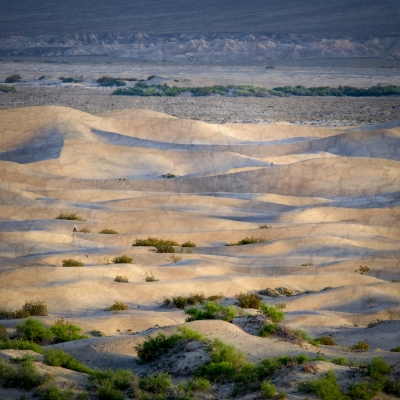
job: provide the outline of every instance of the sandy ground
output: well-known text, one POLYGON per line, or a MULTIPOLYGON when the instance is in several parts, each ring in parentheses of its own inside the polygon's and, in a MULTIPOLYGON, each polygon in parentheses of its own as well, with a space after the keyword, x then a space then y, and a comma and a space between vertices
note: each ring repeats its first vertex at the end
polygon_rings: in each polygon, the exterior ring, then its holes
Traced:
MULTIPOLYGON (((171 332, 186 319, 182 310, 161 308, 164 296, 186 295, 203 290, 207 296, 222 292, 230 302, 237 293, 284 286, 297 292, 311 290, 316 292, 287 298, 263 298, 268 304, 286 303, 286 325, 303 329, 313 335, 332 334, 340 346, 322 349, 327 356, 343 356, 358 360, 367 360, 379 355, 394 363, 400 362, 400 356, 389 349, 400 345, 400 265, 399 258, 400 124, 396 121, 360 127, 299 126, 285 122, 266 124, 210 124, 142 110, 128 110, 94 115, 66 107, 41 106, 0 110, 0 305, 15 310, 28 300, 39 299, 47 302, 50 316, 42 319, 49 324, 60 316, 77 323, 87 332, 97 328, 108 336, 58 345, 92 366, 130 368, 141 372, 133 345, 143 340, 145 333, 131 334, 159 326, 171 332), (135 239, 149 236, 197 243, 192 253, 177 254, 181 260, 171 260, 169 254, 157 254, 144 247, 131 247, 135 239), (71 233, 75 222, 55 219, 62 212, 77 212, 85 221, 76 223, 79 230, 87 226, 92 233, 71 233), (130 310, 115 314, 103 310, 116 300, 127 302, 130 310), (224 246, 250 236, 266 238, 264 242, 245 246, 224 246), (346 348, 363 339, 370 345, 370 351, 350 354, 346 348), (105 264, 105 260, 125 254, 133 258, 132 264, 105 264), (63 268, 61 262, 69 257, 84 262, 86 267, 63 268), (145 272, 154 274, 160 281, 144 282, 145 272), (129 283, 114 282, 115 275, 127 275, 129 283), (114 235, 98 234, 105 227, 119 231, 114 235), (363 275, 357 272, 361 264, 371 270, 363 275), (366 326, 377 319, 385 321, 371 328, 366 326), (178 178, 164 179, 162 174, 175 173, 178 178)), ((201 321, 190 324, 208 337, 219 337, 246 352, 253 361, 276 355, 316 354, 322 350, 310 345, 305 348, 275 339, 265 339, 247 334, 235 325, 219 321, 201 321)), ((19 321, 8 320, 0 322, 12 330, 19 321)))

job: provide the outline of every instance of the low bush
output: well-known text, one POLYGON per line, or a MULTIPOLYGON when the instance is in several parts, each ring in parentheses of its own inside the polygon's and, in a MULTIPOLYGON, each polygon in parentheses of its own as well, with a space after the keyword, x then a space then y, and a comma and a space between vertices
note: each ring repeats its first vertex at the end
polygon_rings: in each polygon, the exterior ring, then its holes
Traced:
POLYGON ((16 333, 18 338, 23 341, 28 341, 36 343, 41 345, 54 338, 54 335, 50 329, 46 328, 42 322, 36 319, 32 318, 28 318, 27 320, 21 323, 16 326, 16 333))
POLYGON ((66 260, 62 260, 63 266, 64 267, 82 267, 86 265, 82 262, 72 259, 68 259, 66 260))
POLYGON ((169 260, 174 263, 176 263, 182 260, 182 257, 180 256, 173 255, 169 257, 169 260))
POLYGON ((353 399, 372 400, 380 391, 372 384, 369 382, 361 382, 357 383, 351 383, 349 387, 349 394, 352 400, 353 399))
POLYGON ((1 341, 5 340, 8 336, 8 332, 6 327, 1 325, 0 326, 0 341, 1 341))
POLYGON ((119 369, 114 370, 110 369, 105 370, 97 370, 93 371, 92 375, 95 380, 101 383, 110 382, 113 388, 117 390, 125 390, 129 388, 134 381, 135 377, 133 373, 129 370, 119 369))
POLYGON ((282 310, 278 309, 274 306, 268 306, 268 305, 264 303, 260 303, 260 311, 258 311, 273 322, 276 323, 284 320, 285 318, 285 314, 282 310))
POLYGON ((8 77, 5 79, 5 83, 13 83, 20 82, 22 78, 21 75, 17 74, 12 74, 12 75, 8 77))
POLYGON ((175 253, 175 249, 172 245, 166 244, 158 244, 154 247, 156 247, 156 253, 175 253))
POLYGON ((128 276, 118 276, 118 274, 114 280, 116 282, 128 283, 129 281, 127 277, 128 276))
POLYGON ((84 221, 86 221, 76 213, 70 212, 71 213, 65 212, 64 213, 60 213, 55 219, 69 220, 84 221))
POLYGON ((358 272, 363 275, 364 274, 370 271, 370 268, 367 266, 359 266, 359 270, 358 271, 356 270, 355 272, 358 272))
POLYGON ((362 341, 359 341, 359 342, 355 344, 348 349, 351 351, 365 351, 369 350, 369 346, 366 342, 362 341))
POLYGON ((116 257, 111 261, 114 263, 130 264, 134 261, 133 260, 132 258, 127 256, 128 255, 121 255, 123 256, 116 257))
POLYGON ((190 391, 201 392, 206 392, 210 390, 211 388, 211 384, 208 380, 201 377, 195 377, 188 382, 186 386, 186 390, 190 391))
POLYGON ((350 366, 354 364, 354 362, 348 360, 347 358, 343 357, 338 357, 331 360, 331 363, 338 365, 346 366, 350 366))
POLYGON ((88 228, 88 227, 84 227, 82 228, 77 232, 84 233, 90 233, 92 232, 91 229, 88 228))
POLYGON ((199 373, 208 380, 214 383, 218 382, 223 383, 227 381, 232 379, 236 372, 235 368, 230 362, 222 361, 224 362, 216 363, 213 362, 199 368, 199 373))
POLYGON ((273 227, 271 226, 265 225, 261 225, 260 227, 259 225, 259 229, 269 229, 273 227))
POLYGON ((166 174, 161 175, 163 178, 170 179, 178 177, 179 176, 172 173, 168 173, 166 174))
POLYGON ((64 83, 82 83, 83 81, 83 79, 82 78, 66 77, 68 78, 62 77, 58 78, 63 81, 61 82, 64 83))
POLYGON ((221 293, 217 295, 213 295, 206 297, 204 292, 196 292, 186 296, 181 296, 171 297, 173 299, 165 298, 163 304, 165 306, 171 306, 171 305, 180 309, 183 309, 191 305, 203 304, 207 301, 219 301, 223 299, 224 295, 221 293))
MULTIPOLYGON (((52 386, 43 390, 38 393, 39 397, 40 400, 70 400, 74 398, 74 393, 70 390, 65 391, 61 391, 58 387, 54 386, 52 386)), ((86 394, 85 397, 80 396, 80 399, 87 399, 86 394)))
POLYGON ((296 334, 301 337, 302 340, 307 342, 315 346, 317 346, 319 345, 319 341, 313 338, 308 334, 304 331, 300 329, 292 329, 292 331, 295 335, 296 334))
POLYGON ((237 317, 239 314, 236 308, 230 305, 226 306, 211 301, 207 301, 202 305, 188 306, 190 307, 185 308, 185 313, 189 315, 186 320, 188 322, 197 320, 216 319, 225 320, 223 321, 231 322, 233 318, 237 317))
POLYGON ((82 328, 78 326, 66 321, 65 322, 63 318, 59 320, 56 320, 50 329, 54 336, 53 343, 59 343, 71 341, 85 339, 89 336, 82 334, 82 328))
POLYGON ((258 238, 251 236, 252 237, 247 237, 235 243, 226 244, 226 246, 235 246, 251 244, 264 242, 267 240, 264 238, 258 238))
POLYGON ((134 244, 131 246, 154 246, 162 244, 164 244, 172 246, 178 246, 180 245, 176 242, 171 240, 165 240, 153 237, 149 237, 146 239, 136 239, 134 244))
POLYGON ((333 339, 332 337, 328 336, 323 336, 321 337, 316 339, 317 342, 319 342, 319 344, 330 346, 337 346, 337 344, 333 339))
POLYGON ((271 334, 275 332, 276 332, 277 326, 276 324, 264 324, 259 333, 261 337, 267 337, 271 334))
POLYGON ((159 373, 154 376, 147 376, 141 379, 139 383, 140 389, 147 393, 160 394, 165 394, 172 385, 170 376, 166 373, 159 373))
POLYGON ((295 359, 298 364, 302 364, 306 362, 310 361, 310 358, 306 355, 302 354, 298 356, 295 359))
POLYGON ((147 79, 147 80, 151 80, 157 76, 155 75, 150 75, 147 79))
POLYGON ((11 340, 7 338, 6 340, 0 341, 0 350, 10 349, 17 350, 30 350, 35 352, 39 354, 43 353, 42 347, 39 345, 35 343, 29 342, 31 341, 17 340, 11 340))
POLYGON ((25 312, 29 313, 30 316, 48 316, 48 311, 47 306, 43 301, 37 300, 35 301, 28 301, 22 306, 22 310, 25 312))
POLYGON ((101 234, 118 234, 118 232, 116 230, 112 229, 110 229, 106 228, 99 232, 101 234))
POLYGON ((397 346, 393 348, 389 351, 394 352, 400 352, 400 346, 397 346))
POLYGON ((125 395, 120 391, 114 388, 112 382, 108 381, 104 381, 101 385, 97 392, 97 394, 98 400, 125 400, 125 395))
POLYGON ((145 272, 145 279, 144 277, 145 282, 154 282, 159 281, 152 272, 150 273, 145 272))
POLYGON ((187 242, 182 243, 181 247, 196 247, 196 244, 190 241, 185 241, 187 242))
POLYGON ((341 392, 338 384, 336 375, 334 371, 330 370, 323 376, 317 379, 313 380, 309 380, 302 382, 298 385, 298 390, 302 392, 315 394, 315 395, 324 400, 339 400, 344 398, 341 392))
POLYGON ((4 85, 0 85, 0 92, 10 93, 14 93, 16 92, 16 88, 13 86, 4 85))
POLYGON ((105 308, 105 311, 119 311, 128 310, 129 308, 127 304, 121 301, 119 301, 115 300, 114 304, 112 306, 105 308))
POLYGON ((58 349, 48 348, 43 351, 45 363, 51 366, 61 367, 75 371, 92 375, 94 373, 92 369, 85 365, 69 354, 62 350, 58 349))
POLYGON ((271 384, 270 381, 263 381, 260 386, 261 392, 264 397, 268 399, 271 399, 275 397, 275 393, 277 392, 275 385, 271 384))
POLYGON ((96 337, 104 337, 105 335, 102 331, 98 330, 94 330, 90 331, 90 334, 96 337))
POLYGON ((175 344, 182 340, 189 340, 200 341, 205 339, 201 334, 196 331, 191 329, 186 326, 182 326, 184 327, 178 328, 178 333, 173 334, 167 338, 163 332, 158 332, 156 336, 146 336, 146 340, 142 343, 135 346, 138 356, 141 360, 145 362, 149 362, 154 360, 162 354, 175 346, 175 344))
POLYGON ((253 293, 241 293, 235 295, 237 301, 236 302, 237 305, 242 308, 252 308, 257 309, 259 308, 262 297, 257 294, 253 293))
POLYGON ((97 83, 99 83, 99 85, 104 87, 119 86, 125 86, 126 84, 123 80, 119 78, 115 78, 107 76, 102 76, 101 78, 97 79, 97 83))

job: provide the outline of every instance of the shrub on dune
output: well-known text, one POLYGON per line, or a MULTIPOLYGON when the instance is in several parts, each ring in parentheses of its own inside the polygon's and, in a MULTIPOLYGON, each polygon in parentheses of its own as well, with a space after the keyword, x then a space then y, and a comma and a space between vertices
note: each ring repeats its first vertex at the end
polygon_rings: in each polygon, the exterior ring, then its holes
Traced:
POLYGON ((64 267, 81 267, 85 266, 85 264, 79 261, 72 259, 68 259, 66 260, 62 260, 63 266, 64 267))
POLYGON ((118 234, 118 232, 116 230, 112 229, 110 229, 106 228, 99 232, 101 234, 118 234))
POLYGON ((50 329, 54 336, 54 340, 53 338, 54 343, 59 343, 71 341, 85 339, 89 336, 82 334, 82 328, 67 321, 66 322, 63 318, 55 322, 50 329))
POLYGON ((230 305, 226 306, 210 301, 208 301, 202 305, 189 306, 185 309, 185 313, 189 315, 186 320, 188 322, 197 320, 216 319, 225 320, 223 321, 231 322, 233 318, 237 317, 239 315, 238 311, 235 307, 230 305))
POLYGON ((86 221, 76 213, 70 212, 63 212, 65 213, 60 213, 55 219, 69 220, 84 221, 86 221))
POLYGON ((243 308, 252 308, 257 309, 259 308, 262 297, 257 294, 253 293, 242 293, 235 295, 235 296, 237 300, 236 304, 240 307, 243 308))
POLYGON ((132 258, 127 256, 128 255, 121 255, 123 256, 116 257, 111 261, 114 263, 128 264, 132 263, 133 259, 132 258))
POLYGON ((121 301, 117 301, 117 299, 112 306, 106 308, 105 311, 119 311, 128 310, 129 308, 127 304, 121 301))
POLYGON ((243 245, 252 244, 264 242, 267 240, 264 238, 257 238, 253 236, 249 237, 247 237, 237 242, 226 244, 226 246, 236 246, 243 245))

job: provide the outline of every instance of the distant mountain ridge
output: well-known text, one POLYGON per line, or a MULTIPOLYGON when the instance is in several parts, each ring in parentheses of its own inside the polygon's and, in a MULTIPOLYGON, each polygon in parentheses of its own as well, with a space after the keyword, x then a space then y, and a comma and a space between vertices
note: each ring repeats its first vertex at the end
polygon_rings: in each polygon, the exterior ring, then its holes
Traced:
POLYGON ((0 56, 101 56, 120 57, 152 61, 182 61, 247 62, 280 59, 297 59, 306 58, 310 59, 327 58, 375 58, 400 59, 400 35, 395 35, 384 38, 370 38, 362 40, 351 38, 334 39, 318 38, 312 35, 274 35, 226 33, 206 33, 202 34, 186 33, 171 35, 151 35, 139 33, 71 33, 55 36, 47 36, 27 37, 17 36, 0 39, 0 56))

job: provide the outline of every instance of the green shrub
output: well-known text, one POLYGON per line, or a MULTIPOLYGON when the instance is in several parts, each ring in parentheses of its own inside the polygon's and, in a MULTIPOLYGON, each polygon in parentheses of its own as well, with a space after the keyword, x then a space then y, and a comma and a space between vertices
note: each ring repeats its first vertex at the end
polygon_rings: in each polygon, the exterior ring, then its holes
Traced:
POLYGON ((91 229, 88 228, 88 227, 84 227, 82 228, 77 232, 84 233, 91 233, 91 229))
POLYGON ((260 303, 259 308, 260 306, 260 313, 261 313, 272 321, 276 323, 284 320, 285 316, 285 314, 282 310, 278 309, 274 306, 268 306, 268 305, 264 303, 260 303))
POLYGON ((82 328, 69 322, 65 322, 63 318, 56 321, 50 329, 55 336, 53 341, 56 343, 59 343, 71 341, 85 339, 89 337, 86 335, 82 335, 82 328))
POLYGON ((166 244, 158 244, 154 247, 156 247, 156 253, 175 253, 175 249, 172 245, 166 244))
POLYGON ((75 358, 62 350, 49 348, 43 351, 45 363, 52 366, 61 367, 72 370, 78 372, 89 374, 94 374, 93 370, 84 364, 80 362, 75 358))
POLYGON ((113 229, 108 229, 106 228, 99 232, 101 234, 117 234, 119 233, 115 230, 113 229))
POLYGON ((220 339, 216 338, 208 347, 207 349, 210 355, 212 362, 218 364, 218 363, 227 362, 234 366, 235 368, 239 368, 246 364, 247 360, 245 355, 241 352, 236 349, 233 345, 228 345, 222 342, 220 339))
POLYGON ((31 350, 39 354, 43 353, 42 347, 35 343, 33 343, 29 341, 18 340, 14 340, 6 339, 7 340, 0 341, 0 350, 10 349, 19 350, 31 350))
POLYGON ((159 373, 154 376, 147 376, 139 381, 139 385, 140 389, 144 391, 149 393, 160 394, 165 394, 172 385, 170 376, 166 373, 159 373))
POLYGON ((188 382, 187 386, 187 390, 191 391, 204 392, 209 391, 211 388, 211 383, 206 379, 200 377, 196 377, 194 378, 188 382))
POLYGON ((172 173, 166 173, 168 174, 163 174, 162 177, 168 179, 176 178, 178 176, 172 173))
POLYGON ((0 341, 1 341, 5 340, 8 336, 8 332, 6 327, 1 325, 0 326, 0 341))
POLYGON ((339 400, 344 398, 340 390, 335 372, 333 370, 329 370, 325 375, 320 378, 313 380, 308 380, 304 382, 301 382, 298 386, 299 391, 307 393, 312 393, 324 400, 339 400))
POLYGON ((235 296, 237 300, 236 304, 240 307, 243 308, 252 308, 257 309, 259 308, 262 297, 254 293, 239 293, 241 294, 236 294, 235 296))
POLYGON ((263 381, 260 386, 261 392, 265 398, 270 399, 274 398, 276 392, 276 388, 275 385, 271 384, 270 381, 263 381))
POLYGON ((370 382, 362 382, 360 383, 351 383, 349 387, 349 394, 352 399, 369 400, 371 400, 380 392, 370 382))
POLYGON ((171 240, 166 240, 160 239, 153 237, 148 237, 148 239, 136 239, 135 243, 131 246, 155 246, 160 244, 164 244, 172 246, 178 246, 180 245, 176 242, 171 240))
POLYGON ((397 346, 393 348, 389 351, 394 352, 400 352, 400 346, 397 346))
POLYGON ((131 264, 133 260, 133 259, 127 256, 128 255, 123 255, 118 257, 117 257, 112 260, 113 264, 114 263, 131 264))
POLYGON ((151 337, 146 335, 146 340, 142 343, 135 346, 138 356, 141 360, 145 362, 149 362, 155 360, 159 356, 175 346, 175 344, 182 340, 188 340, 199 341, 204 340, 203 336, 196 331, 191 329, 186 326, 182 326, 184 327, 178 328, 178 332, 168 337, 163 334, 162 332, 158 332, 156 336, 151 337))
POLYGON ((230 305, 226 306, 211 301, 207 301, 202 305, 194 306, 190 306, 185 309, 185 313, 190 316, 185 320, 188 322, 197 320, 216 319, 225 320, 223 321, 231 322, 233 318, 238 317, 238 312, 236 308, 230 305))
POLYGON ((16 91, 16 90, 14 86, 0 85, 0 92, 11 93, 17 92, 16 91))
POLYGON ((42 322, 36 319, 30 318, 25 321, 21 323, 16 326, 16 333, 19 339, 26 341, 30 341, 39 344, 43 344, 47 341, 53 339, 54 335, 51 330, 45 327, 42 322))
POLYGON ((262 225, 258 227, 260 228, 258 229, 270 229, 273 227, 271 226, 266 225, 262 225))
POLYGON ((97 79, 97 83, 98 82, 100 86, 106 87, 115 86, 125 86, 126 84, 123 80, 119 78, 115 78, 107 76, 102 76, 101 78, 97 79))
POLYGON ((359 341, 359 342, 349 348, 350 351, 367 351, 369 350, 369 346, 366 342, 362 341, 359 341))
POLYGON ((144 277, 145 282, 154 282, 159 281, 151 271, 151 273, 147 273, 146 271, 145 275, 145 279, 144 277))
POLYGON ((264 238, 258 238, 251 236, 252 237, 247 237, 235 243, 226 244, 226 246, 235 246, 251 244, 265 242, 266 239, 264 238))
POLYGON ((182 260, 182 257, 174 255, 173 255, 169 257, 169 260, 173 262, 174 263, 176 263, 182 260))
POLYGON ((121 301, 119 301, 115 300, 114 304, 111 306, 106 308, 105 311, 119 311, 128 310, 129 308, 127 304, 121 301))
POLYGON ((125 400, 125 397, 123 393, 118 390, 114 388, 112 382, 108 381, 104 381, 98 390, 97 395, 99 400, 125 400))
POLYGON ((328 336, 323 336, 321 337, 316 339, 317 342, 319 342, 319 344, 330 346, 337 346, 337 344, 333 339, 332 337, 328 336))
POLYGON ((264 324, 259 333, 261 337, 267 337, 271 334, 275 332, 277 328, 277 325, 272 323, 270 324, 264 324))
POLYGON ((128 283, 129 281, 127 277, 128 276, 118 276, 118 274, 114 280, 116 282, 128 283))
POLYGON ((348 358, 342 357, 338 357, 331 360, 332 363, 337 365, 348 366, 355 364, 347 359, 348 358))
POLYGON ((164 306, 168 306, 172 305, 180 309, 184 309, 188 306, 193 305, 203 304, 207 301, 219 301, 223 299, 224 295, 221 293, 217 295, 212 295, 208 297, 205 296, 204 292, 196 292, 186 296, 180 296, 172 297, 172 299, 166 298, 164 300, 164 306))
POLYGON ((199 368, 199 372, 201 375, 210 381, 215 383, 220 382, 225 382, 233 377, 236 372, 235 368, 230 362, 222 361, 224 362, 216 363, 213 362, 199 368))
POLYGON ((62 260, 63 266, 64 267, 81 267, 85 266, 85 264, 79 261, 72 259, 68 259, 66 260, 62 260))
POLYGON ((62 83, 82 83, 83 81, 83 79, 81 78, 77 78, 79 79, 71 77, 64 78, 66 77, 61 77, 58 79, 62 80, 62 83))
POLYGON ((298 356, 295 359, 298 364, 302 364, 306 362, 310 361, 310 358, 306 355, 302 354, 298 356))
POLYGON ((73 399, 74 395, 75 394, 71 391, 69 390, 65 391, 61 391, 58 387, 52 386, 40 392, 40 400, 69 400, 73 399))
POLYGON ((196 244, 190 241, 185 241, 187 242, 182 243, 181 247, 196 247, 196 244))
POLYGON ((71 213, 63 212, 65 213, 60 213, 55 219, 69 220, 84 221, 86 220, 84 219, 75 213, 69 212, 71 213))
POLYGON ((292 329, 292 332, 300 337, 302 340, 307 342, 315 346, 318 346, 319 344, 318 340, 317 340, 313 338, 307 333, 304 331, 300 329, 292 329))
POLYGON ((96 337, 104 337, 105 335, 102 331, 98 330, 93 330, 89 332, 91 333, 89 334, 91 334, 96 337))
POLYGON ((101 383, 106 382, 111 382, 113 389, 120 390, 124 390, 128 389, 131 385, 135 378, 133 374, 130 370, 118 369, 114 370, 109 369, 105 370, 95 370, 92 375, 94 379, 101 383))
POLYGON ((150 75, 147 79, 147 80, 151 80, 157 76, 155 75, 150 75))
POLYGON ((11 83, 20 82, 22 78, 19 74, 13 74, 5 79, 5 83, 11 83))

